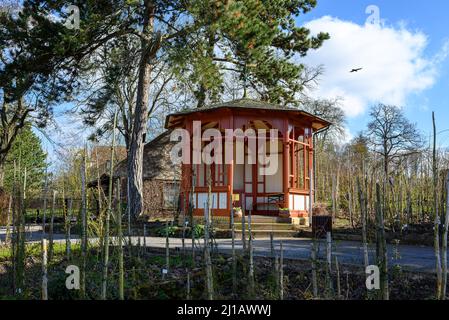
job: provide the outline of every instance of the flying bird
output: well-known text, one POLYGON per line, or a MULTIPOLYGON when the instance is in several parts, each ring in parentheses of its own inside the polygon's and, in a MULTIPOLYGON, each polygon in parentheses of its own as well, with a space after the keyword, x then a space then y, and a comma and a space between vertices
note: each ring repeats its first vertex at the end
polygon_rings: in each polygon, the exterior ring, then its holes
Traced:
POLYGON ((355 69, 353 69, 349 72, 351 73, 354 73, 359 71, 363 69, 364 68, 359 68, 355 69))

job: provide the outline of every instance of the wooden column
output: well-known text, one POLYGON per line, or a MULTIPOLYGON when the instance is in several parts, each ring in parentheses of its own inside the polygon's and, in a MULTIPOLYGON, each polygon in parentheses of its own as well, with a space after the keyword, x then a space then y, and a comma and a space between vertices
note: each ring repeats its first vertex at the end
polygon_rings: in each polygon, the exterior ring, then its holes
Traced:
MULTIPOLYGON (((308 137, 309 151, 309 203, 309 226, 313 225, 312 224, 313 212, 313 206, 315 202, 315 177, 314 179, 315 174, 314 155, 313 137, 312 135, 308 137)), ((310 132, 313 130, 309 128, 310 132)))
POLYGON ((284 129, 283 136, 284 140, 283 147, 283 182, 284 204, 284 208, 289 208, 289 163, 290 157, 289 153, 290 147, 289 138, 288 121, 286 118, 284 121, 284 129))
POLYGON ((232 163, 227 165, 228 169, 227 175, 228 177, 228 188, 229 192, 228 199, 228 208, 231 212, 233 204, 232 198, 233 196, 233 187, 234 179, 233 181, 234 173, 234 161, 232 161, 232 163))

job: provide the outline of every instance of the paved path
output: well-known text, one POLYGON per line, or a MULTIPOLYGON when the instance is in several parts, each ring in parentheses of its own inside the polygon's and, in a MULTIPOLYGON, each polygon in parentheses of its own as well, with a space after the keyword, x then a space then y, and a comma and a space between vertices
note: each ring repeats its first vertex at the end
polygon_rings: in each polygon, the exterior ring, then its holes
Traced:
MULTIPOLYGON (((401 245, 397 246, 392 245, 388 245, 389 266, 397 264, 401 266, 405 269, 427 272, 433 272, 435 267, 435 260, 433 247, 401 245)), ((342 241, 335 241, 333 244, 334 247, 333 254, 338 257, 339 262, 363 265, 363 251, 360 242, 342 241)), ((310 259, 311 239, 291 238, 282 239, 284 250, 284 257, 290 259, 310 259)), ((257 256, 270 256, 271 252, 270 245, 270 239, 254 239, 254 254, 257 256)), ((147 247, 161 248, 165 248, 165 238, 147 237, 146 240, 147 247)), ((37 226, 30 228, 27 233, 27 240, 30 242, 40 241, 41 237, 41 229, 37 226)), ((218 251, 225 253, 231 253, 231 239, 217 239, 218 251)), ((182 239, 170 238, 170 248, 174 249, 178 248, 182 248, 182 239)), ((325 242, 320 240, 319 244, 318 257, 324 260, 325 256, 325 242)), ((55 241, 64 242, 65 237, 62 233, 54 236, 55 241)), ((6 232, 5 228, 0 228, 0 241, 4 242, 6 232)), ((370 247, 370 263, 374 263, 374 249, 370 247)), ((237 239, 236 244, 236 250, 242 250, 242 242, 237 239)), ((191 240, 186 238, 186 246, 191 249, 191 240)), ((275 240, 275 249, 279 249, 280 240, 275 240)), ((132 242, 138 244, 138 237, 133 237, 132 242)), ((80 242, 75 236, 74 242, 80 242)), ((143 244, 143 236, 139 241, 143 244)), ((96 238, 89 241, 95 242, 96 238)))

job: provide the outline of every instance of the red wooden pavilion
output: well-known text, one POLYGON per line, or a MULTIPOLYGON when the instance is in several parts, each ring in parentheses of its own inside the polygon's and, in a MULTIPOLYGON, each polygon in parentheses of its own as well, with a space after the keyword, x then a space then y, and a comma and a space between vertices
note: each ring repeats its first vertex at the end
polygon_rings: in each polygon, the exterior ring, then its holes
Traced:
MULTIPOLYGON (((300 110, 248 99, 243 99, 225 103, 212 105, 204 108, 171 114, 166 119, 166 129, 186 129, 190 136, 190 151, 192 161, 194 148, 193 138, 195 121, 201 121, 201 133, 213 128, 218 130, 224 140, 226 129, 255 129, 277 129, 277 142, 278 146, 276 154, 271 151, 267 140, 266 153, 279 161, 275 174, 263 175, 264 166, 255 156, 255 164, 249 161, 248 137, 243 141, 244 163, 237 163, 237 140, 233 141, 234 152, 232 163, 192 164, 183 164, 181 188, 182 210, 188 210, 191 200, 195 216, 204 215, 208 193, 208 171, 212 177, 211 189, 213 200, 211 206, 213 216, 230 216, 232 206, 241 208, 246 212, 251 209, 251 214, 288 217, 295 223, 307 223, 309 219, 309 208, 313 202, 313 135, 331 126, 327 121, 300 110)), ((208 141, 201 141, 201 148, 207 147, 208 141)), ((255 138, 258 149, 261 141, 255 138)))

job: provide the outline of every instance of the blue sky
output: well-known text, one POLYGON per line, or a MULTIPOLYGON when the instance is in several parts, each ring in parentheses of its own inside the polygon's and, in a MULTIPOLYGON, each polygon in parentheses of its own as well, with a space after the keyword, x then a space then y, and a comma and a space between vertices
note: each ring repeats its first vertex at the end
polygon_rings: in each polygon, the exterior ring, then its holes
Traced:
MULTIPOLYGON (((415 0, 318 0, 318 5, 314 10, 298 19, 298 23, 312 26, 312 31, 322 30, 331 33, 332 44, 326 45, 317 54, 313 53, 305 59, 306 64, 324 64, 325 70, 320 83, 321 88, 315 93, 318 97, 328 93, 330 98, 333 94, 345 97, 344 108, 348 116, 348 127, 350 134, 354 135, 365 128, 368 120, 367 109, 376 102, 394 103, 404 108, 407 117, 418 125, 425 135, 429 135, 431 131, 431 112, 436 111, 439 132, 449 128, 449 54, 449 0, 433 0, 426 2, 415 0), (376 5, 379 9, 382 23, 378 30, 372 30, 364 27, 369 14, 364 13, 369 5, 376 5), (364 67, 360 74, 337 73, 352 67, 364 67), (368 35, 373 37, 371 44, 366 42, 368 35), (375 57, 370 57, 370 53, 378 51, 375 57), (357 49, 349 51, 348 46, 357 49), (362 58, 369 57, 369 61, 362 58), (391 69, 395 71, 381 71, 391 69), (372 78, 365 75, 369 73, 372 78), (374 90, 369 94, 365 93, 374 90)), ((440 135, 440 145, 449 147, 449 132, 440 135)))
MULTIPOLYGON (((449 130, 449 24, 448 20, 449 8, 449 0, 431 0, 425 3, 421 0, 318 0, 318 5, 314 10, 298 18, 298 25, 306 25, 314 32, 325 31, 330 33, 331 37, 319 50, 311 52, 301 62, 311 66, 323 65, 325 71, 316 89, 309 94, 318 98, 342 98, 342 107, 347 115, 348 139, 366 128, 369 107, 379 102, 394 104, 402 107, 410 120, 416 123, 425 136, 431 136, 431 112, 436 111, 438 131, 449 130), (366 25, 367 17, 366 8, 372 4, 378 7, 382 23, 378 26, 366 25), (356 74, 349 73, 350 69, 363 66, 363 71, 356 74)), ((42 136, 45 147, 50 153, 52 160, 56 160, 61 156, 57 153, 69 146, 79 146, 86 133, 79 118, 67 117, 60 111, 56 118, 61 130, 48 133, 57 142, 64 142, 64 147, 55 147, 42 136)), ((449 148, 449 131, 439 135, 439 145, 449 148)))

